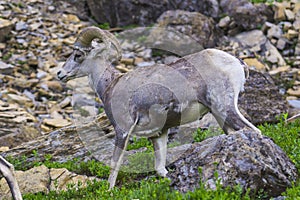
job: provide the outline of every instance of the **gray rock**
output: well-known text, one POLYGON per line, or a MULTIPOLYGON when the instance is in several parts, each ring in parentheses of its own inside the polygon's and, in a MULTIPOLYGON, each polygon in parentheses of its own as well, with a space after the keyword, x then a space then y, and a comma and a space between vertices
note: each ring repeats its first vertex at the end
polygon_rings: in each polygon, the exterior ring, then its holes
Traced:
POLYGON ((252 30, 254 31, 244 32, 239 34, 234 37, 241 45, 243 47, 248 48, 254 51, 258 51, 262 50, 261 47, 262 46, 267 42, 267 38, 266 37, 263 33, 262 31, 258 30, 252 30))
POLYGON ((179 58, 179 57, 171 55, 172 56, 168 56, 164 59, 164 63, 166 64, 169 64, 178 60, 179 58))
POLYGON ((277 196, 279 197, 275 197, 271 200, 285 200, 287 198, 284 196, 277 196))
POLYGON ((179 10, 173 11, 167 11, 160 16, 158 20, 158 27, 166 27, 170 28, 170 31, 174 30, 183 34, 183 35, 192 37, 197 43, 205 48, 211 47, 215 46, 222 35, 220 31, 215 25, 215 23, 213 19, 199 13, 195 12, 190 12, 179 10))
POLYGON ((294 108, 300 109, 300 100, 288 100, 289 105, 294 108))
POLYGON ((295 55, 300 56, 300 35, 299 35, 297 44, 295 48, 295 55))
POLYGON ((0 74, 11 74, 13 72, 14 66, 13 66, 9 64, 7 64, 0 60, 0 74))
MULTIPOLYGON (((48 169, 46 166, 42 165, 41 166, 35 167, 26 171, 16 171, 15 174, 17 180, 19 184, 20 190, 22 194, 31 193, 35 193, 40 192, 47 193, 50 191, 62 191, 62 190, 66 191, 70 185, 74 185, 77 190, 79 187, 86 187, 89 181, 98 180, 97 178, 93 177, 88 177, 84 175, 78 175, 72 172, 71 172, 64 168, 56 169, 48 169)), ((0 199, 11 199, 11 195, 8 187, 3 177, 0 181, 0 199)))
POLYGON ((137 67, 143 67, 152 66, 156 63, 153 61, 149 62, 142 62, 137 64, 137 67))
POLYGON ((218 0, 204 0, 200 1, 186 0, 180 0, 182 1, 177 1, 178 3, 173 6, 172 5, 170 6, 171 8, 170 10, 178 9, 187 11, 198 12, 210 17, 217 18, 218 18, 219 15, 221 11, 218 0))
POLYGON ((10 31, 11 31, 13 27, 13 23, 9 20, 4 19, 0 18, 0 42, 4 42, 7 37, 10 33, 10 31))
POLYGON ((207 139, 200 143, 196 143, 189 147, 183 155, 171 165, 169 166, 172 170, 169 171, 168 176, 172 181, 171 186, 180 191, 185 192, 197 188, 200 180, 204 181, 207 187, 214 189, 216 186, 216 180, 215 173, 217 172, 219 178, 223 186, 234 186, 238 184, 245 190, 249 188, 252 194, 262 189, 271 196, 278 196, 297 179, 297 170, 295 166, 282 150, 269 138, 260 135, 252 131, 242 130, 229 135, 222 135, 207 139), (202 170, 199 174, 199 168, 202 170))
POLYGON ((286 63, 284 59, 280 53, 274 45, 272 45, 270 41, 267 41, 265 45, 265 47, 266 51, 264 53, 266 60, 272 63, 272 64, 276 64, 280 66, 282 66, 286 65, 286 63))
POLYGON ((227 16, 221 19, 220 20, 218 24, 219 27, 224 28, 225 28, 230 24, 231 20, 229 16, 227 16))
POLYGON ((285 9, 285 12, 284 10, 287 20, 292 21, 295 19, 295 13, 292 11, 288 9, 285 9))
POLYGON ((241 33, 235 36, 233 39, 239 42, 242 48, 247 49, 248 49, 253 52, 259 53, 261 55, 265 57, 265 59, 274 64, 281 65, 286 65, 285 61, 277 49, 271 43, 263 33, 262 31, 258 30, 251 30, 253 31, 245 32, 241 33))
POLYGON ((236 24, 238 29, 241 30, 249 30, 254 29, 264 24, 265 21, 270 21, 271 17, 273 14, 272 8, 263 4, 259 4, 255 5, 251 3, 247 0, 221 0, 220 3, 220 7, 223 12, 232 18, 232 19, 236 24))
MULTIPOLYGON (((211 17, 218 18, 220 8, 217 0, 204 0, 200 1, 188 0, 170 1, 148 0, 149 1, 141 0, 134 1, 122 0, 118 1, 100 0, 102 1, 94 0, 86 0, 89 9, 92 15, 98 23, 104 23, 108 22, 112 26, 124 26, 128 25, 137 24, 142 26, 149 25, 155 22, 158 17, 164 12, 168 10, 177 10, 177 9, 194 12, 199 12, 211 17)), ((70 2, 76 6, 76 0, 70 2)))
POLYGON ((287 107, 287 103, 284 96, 279 93, 279 88, 275 84, 272 78, 266 73, 261 73, 250 69, 250 75, 248 79, 245 84, 245 91, 240 94, 239 101, 239 105, 247 114, 250 121, 254 124, 262 124, 266 122, 273 123, 277 122, 277 116, 287 112, 288 108, 287 107))
POLYGON ((277 46, 276 44, 277 49, 282 50, 284 50, 286 46, 287 43, 285 39, 281 38, 277 41, 277 46))
POLYGON ((283 21, 284 22, 280 22, 279 25, 282 26, 283 31, 289 31, 287 30, 291 29, 292 25, 293 26, 291 22, 283 21))
POLYGON ((17 22, 15 26, 15 30, 18 31, 27 30, 28 28, 28 24, 26 22, 20 21, 21 22, 17 22))
POLYGON ((48 135, 44 135, 31 140, 27 142, 23 142, 14 148, 10 150, 3 153, 2 154, 3 157, 9 156, 18 157, 20 158, 22 155, 26 155, 27 162, 30 162, 38 158, 32 154, 33 150, 37 151, 40 157, 40 159, 44 159, 44 155, 49 154, 53 156, 53 161, 64 162, 73 158, 79 158, 79 160, 87 160, 91 158, 87 150, 84 146, 78 134, 76 127, 67 128, 52 132, 48 135))
POLYGON ((281 38, 283 34, 283 32, 281 28, 281 27, 274 25, 272 25, 268 31, 267 33, 267 37, 270 39, 274 38, 277 39, 281 38))
POLYGON ((223 12, 227 15, 234 18, 234 20, 239 28, 250 30, 249 29, 256 28, 261 25, 266 21, 270 21, 273 14, 271 7, 264 4, 252 4, 246 0, 224 0, 220 1, 216 0, 205 0, 199 1, 189 0, 169 1, 147 0, 149 1, 141 0, 133 1, 121 0, 117 2, 116 1, 100 0, 102 1, 94 0, 87 0, 83 1, 73 0, 66 0, 79 9, 81 15, 88 15, 89 10, 95 20, 99 23, 109 23, 112 27, 119 26, 124 26, 134 24, 145 26, 154 23, 159 16, 164 12, 168 10, 183 10, 193 12, 198 12, 210 17, 217 19, 223 12))
POLYGON ((21 144, 32 140, 37 137, 41 135, 40 131, 37 129, 33 123, 27 122, 26 125, 22 122, 16 122, 11 119, 7 118, 4 118, 0 117, 0 146, 8 146, 6 147, 12 148, 21 144))
POLYGON ((294 29, 299 30, 300 28, 300 12, 298 12, 295 17, 295 19, 293 23, 293 25, 294 29))
MULTIPOLYGON (((42 166, 36 167, 24 172, 22 171, 15 171, 15 176, 18 182, 19 187, 22 194, 29 193, 45 192, 46 194, 48 191, 48 185, 50 178, 49 174, 49 170, 43 164, 42 166)), ((9 191, 8 186, 3 179, 0 179, 0 186, 1 184, 0 191, 0 199, 10 199, 11 195, 9 191)))
POLYGON ((99 3, 99 0, 87 0, 87 5, 96 21, 100 23, 104 23, 108 22, 112 27, 119 26, 124 26, 134 24, 144 25, 148 25, 156 20, 158 16, 162 14, 166 10, 168 9, 168 3, 165 1, 159 1, 155 0, 147 1, 141 0, 133 1, 121 0, 117 2, 109 0, 101 0, 99 3))
POLYGON ((71 172, 65 168, 55 169, 51 168, 53 169, 49 169, 50 179, 50 184, 48 185, 49 191, 67 191, 69 187, 69 185, 75 185, 75 188, 78 189, 81 187, 86 187, 88 184, 88 182, 92 182, 95 180, 99 181, 100 180, 94 177, 90 177, 83 175, 79 175, 72 172, 71 172))
MULTIPOLYGON (((136 44, 140 46, 144 46, 148 49, 156 49, 161 50, 164 52, 170 52, 176 55, 182 56, 197 52, 204 49, 201 42, 206 43, 208 42, 206 40, 200 41, 199 37, 198 40, 199 42, 190 35, 182 32, 178 30, 179 26, 173 25, 175 26, 169 25, 170 26, 157 24, 150 28, 141 27, 132 29, 131 30, 127 30, 119 34, 119 40, 123 42, 121 42, 123 48, 127 49, 133 46, 127 44, 136 44)), ((205 35, 204 31, 201 36, 205 35)), ((180 27, 184 28, 184 25, 180 27)), ((144 56, 148 54, 147 52, 144 56)))

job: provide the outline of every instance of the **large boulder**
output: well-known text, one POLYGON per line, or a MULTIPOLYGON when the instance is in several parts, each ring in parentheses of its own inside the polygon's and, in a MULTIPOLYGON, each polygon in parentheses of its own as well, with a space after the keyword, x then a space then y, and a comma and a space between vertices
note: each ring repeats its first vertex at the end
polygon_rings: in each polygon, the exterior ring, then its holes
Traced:
POLYGON ((64 0, 69 2, 80 10, 80 15, 82 15, 82 11, 89 12, 98 23, 109 23, 112 27, 136 24, 143 26, 149 25, 155 23, 157 18, 164 12, 168 10, 176 10, 178 9, 193 12, 198 12, 210 17, 217 19, 219 17, 224 13, 232 18, 237 26, 246 29, 250 29, 263 24, 268 19, 270 22, 270 16, 274 16, 270 6, 263 4, 254 5, 246 0, 224 0, 220 1, 214 0, 204 0, 200 1, 188 0, 170 1, 148 0, 122 0, 118 1, 98 0, 87 0, 83 1, 73 0, 64 0))
POLYGON ((267 6, 266 4, 252 4, 250 1, 246 0, 221 0, 219 5, 224 14, 228 16, 232 19, 232 23, 235 25, 230 28, 234 29, 238 29, 234 32, 236 33, 243 30, 249 30, 257 28, 261 26, 267 21, 272 21, 273 13, 271 6, 267 6))
POLYGON ((215 18, 218 17, 219 11, 219 6, 217 0, 208 0, 198 1, 188 0, 173 1, 147 0, 129 0, 112 1, 104 0, 99 1, 97 0, 87 0, 87 4, 90 11, 93 16, 97 22, 102 23, 108 22, 112 26, 124 26, 128 25, 137 24, 143 26, 150 25, 156 22, 156 19, 163 13, 168 10, 175 10, 177 9, 194 12, 199 12, 204 14, 215 18))
MULTIPOLYGON (((223 35, 221 31, 216 27, 213 19, 197 12, 191 12, 180 10, 171 10, 163 13, 159 18, 154 26, 150 27, 140 27, 126 30, 119 34, 118 38, 121 42, 123 49, 127 49, 130 46, 144 46, 150 49, 162 50, 164 52, 172 53, 179 56, 183 56, 201 51, 205 48, 214 47, 223 35)), ((130 48, 131 52, 134 49, 130 48)))
POLYGON ((182 192, 193 190, 199 186, 200 179, 205 182, 207 187, 215 189, 217 180, 215 175, 217 172, 219 181, 224 187, 229 186, 235 186, 239 184, 244 190, 250 188, 252 194, 262 189, 271 196, 278 196, 297 179, 297 171, 295 166, 283 151, 269 138, 252 131, 246 130, 241 130, 233 134, 216 136, 205 140, 202 142, 191 145, 181 157, 169 166, 171 169, 168 174, 172 181, 171 185, 176 189, 182 192))
MULTIPOLYGON (((222 34, 220 30, 216 27, 213 19, 197 12, 191 12, 180 10, 172 10, 164 12, 157 20, 158 24, 158 27, 166 27, 170 30, 176 31, 181 33, 186 36, 193 38, 197 43, 205 48, 212 47, 216 46, 217 42, 221 38, 222 34)), ((178 39, 173 41, 177 41, 178 39)))
POLYGON ((130 1, 126 0, 115 1, 107 0, 86 0, 91 13, 97 22, 102 23, 109 23, 112 27, 119 26, 123 26, 135 24, 142 25, 149 25, 155 21, 165 10, 168 10, 168 1, 153 0, 149 1, 145 0, 130 1))
MULTIPOLYGON (((20 158, 25 155, 26 157, 26 163, 32 162, 37 159, 41 159, 41 160, 45 159, 45 155, 52 155, 53 161, 64 162, 70 159, 77 158, 80 160, 87 160, 90 158, 88 150, 85 148, 78 134, 79 129, 74 126, 69 126, 52 132, 48 134, 38 137, 27 142, 24 142, 13 148, 0 154, 4 157, 10 156, 16 158, 20 158), (38 153, 39 157, 38 157, 32 153, 35 151, 38 153)), ((87 129, 89 130, 94 133, 92 129, 87 129)))
POLYGON ((287 113, 288 109, 287 103, 284 96, 279 91, 279 87, 275 85, 274 81, 270 75, 266 73, 262 73, 254 70, 249 70, 249 77, 245 84, 245 91, 240 94, 239 101, 239 107, 247 113, 246 119, 247 117, 252 123, 256 125, 265 123, 265 122, 269 123, 273 123, 278 122, 279 116, 284 113, 287 113))

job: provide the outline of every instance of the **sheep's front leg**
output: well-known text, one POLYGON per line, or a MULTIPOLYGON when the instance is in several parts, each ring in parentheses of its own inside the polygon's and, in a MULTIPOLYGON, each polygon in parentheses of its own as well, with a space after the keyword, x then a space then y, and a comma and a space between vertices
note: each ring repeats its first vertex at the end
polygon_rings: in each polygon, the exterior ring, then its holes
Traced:
POLYGON ((116 136, 115 139, 115 146, 113 154, 111 161, 111 168, 110 175, 108 180, 110 184, 109 190, 110 189, 111 190, 115 185, 119 170, 123 160, 124 153, 127 147, 128 141, 130 137, 130 136, 134 130, 139 119, 137 117, 134 123, 131 127, 128 132, 125 132, 120 129, 117 127, 115 127, 116 136))
POLYGON ((165 167, 166 163, 167 147, 167 140, 168 138, 167 131, 164 131, 160 136, 155 138, 151 138, 152 141, 154 146, 155 156, 155 169, 160 176, 165 177, 167 177, 166 176, 168 172, 165 167))
POLYGON ((108 181, 110 185, 109 189, 112 189, 115 185, 119 170, 122 163, 124 154, 125 148, 124 149, 120 148, 117 146, 115 146, 112 159, 111 160, 111 166, 110 175, 108 181))
POLYGON ((16 178, 14 176, 14 169, 13 165, 9 163, 1 156, 0 157, 0 172, 2 173, 6 180, 8 184, 12 194, 13 199, 18 200, 22 200, 22 196, 18 185, 17 182, 16 178))
POLYGON ((117 127, 115 127, 116 136, 115 139, 115 146, 113 154, 111 161, 111 168, 110 175, 108 180, 110 184, 110 188, 108 189, 112 189, 115 185, 119 170, 123 160, 124 153, 127 147, 128 141, 131 134, 133 132, 136 125, 138 121, 138 119, 137 118, 134 124, 133 124, 128 132, 125 132, 120 129, 117 127))
POLYGON ((127 134, 125 137, 119 136, 116 135, 116 142, 113 154, 111 161, 111 166, 110 175, 108 180, 110 184, 109 190, 110 189, 112 189, 115 185, 119 170, 123 160, 125 150, 126 150, 129 136, 127 134))

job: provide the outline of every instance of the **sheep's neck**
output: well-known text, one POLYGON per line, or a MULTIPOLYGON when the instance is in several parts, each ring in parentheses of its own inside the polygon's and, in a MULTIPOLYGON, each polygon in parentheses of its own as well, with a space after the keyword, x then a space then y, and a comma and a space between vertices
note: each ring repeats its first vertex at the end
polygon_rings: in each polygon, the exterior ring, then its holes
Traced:
POLYGON ((93 89, 97 94, 102 101, 106 99, 105 98, 107 92, 117 80, 122 74, 117 70, 110 64, 106 64, 107 67, 103 68, 95 68, 89 77, 90 84, 93 89))

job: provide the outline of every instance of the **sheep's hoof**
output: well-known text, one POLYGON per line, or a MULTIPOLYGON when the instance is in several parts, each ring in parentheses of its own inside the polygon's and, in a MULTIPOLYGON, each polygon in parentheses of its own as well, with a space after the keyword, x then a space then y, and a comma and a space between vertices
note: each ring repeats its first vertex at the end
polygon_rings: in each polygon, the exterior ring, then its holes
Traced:
POLYGON ((162 177, 166 177, 168 172, 165 168, 160 168, 162 169, 157 169, 157 174, 162 177))

